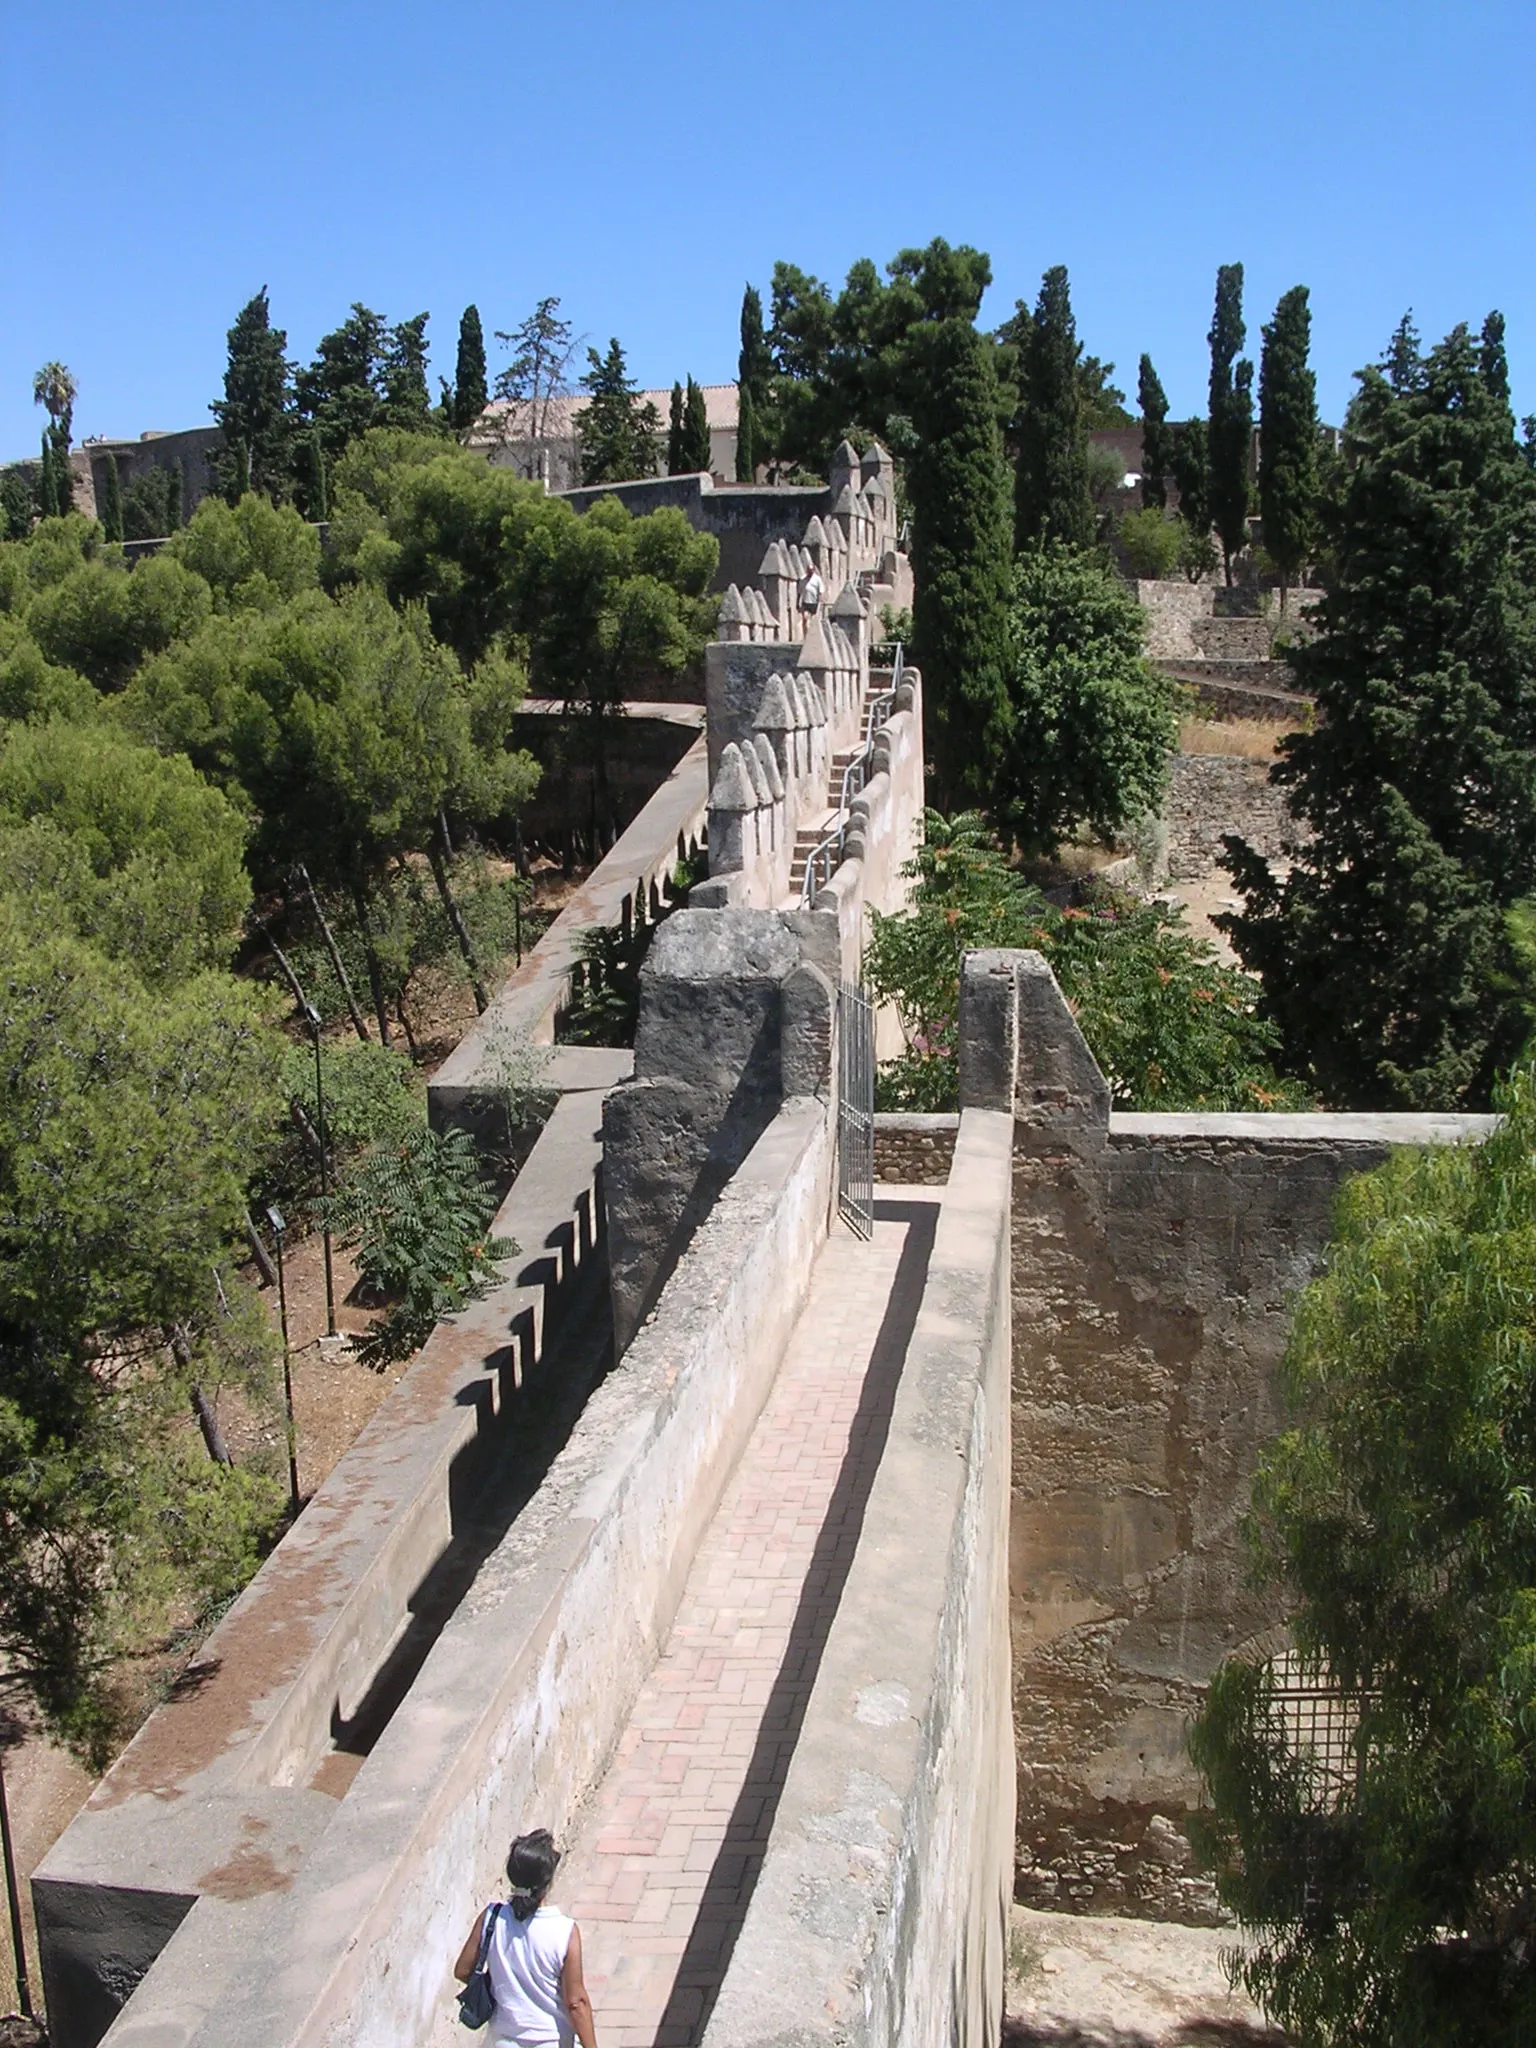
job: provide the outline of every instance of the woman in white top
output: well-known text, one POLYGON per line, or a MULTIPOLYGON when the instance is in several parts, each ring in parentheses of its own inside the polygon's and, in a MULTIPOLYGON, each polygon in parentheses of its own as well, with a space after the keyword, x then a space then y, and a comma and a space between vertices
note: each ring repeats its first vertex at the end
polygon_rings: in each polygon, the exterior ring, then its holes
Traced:
MULTIPOLYGON (((512 1844, 506 1865, 510 1900, 496 1915, 487 1961, 495 2007, 487 2038, 494 2048, 570 2048, 577 2040, 583 2048, 597 2048, 591 2002, 584 1984, 580 1930, 571 1919, 543 1903, 561 1857, 547 1829, 519 1836, 512 1844)), ((479 1916, 454 1966, 457 1979, 467 1982, 475 1967, 487 1915, 479 1916)))

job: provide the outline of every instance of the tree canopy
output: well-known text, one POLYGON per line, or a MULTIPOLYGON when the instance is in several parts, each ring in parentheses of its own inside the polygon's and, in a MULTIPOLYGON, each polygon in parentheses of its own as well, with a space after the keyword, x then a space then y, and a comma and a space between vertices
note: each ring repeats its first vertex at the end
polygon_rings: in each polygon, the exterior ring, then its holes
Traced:
POLYGON ((1296 1422, 1263 1457, 1247 1532, 1256 1568, 1287 1608, 1296 1654, 1313 1683, 1336 1690, 1344 1753, 1334 1764, 1289 1732, 1271 1662, 1234 1658, 1217 1673, 1191 1742, 1213 1802, 1197 1819, 1197 1843, 1248 1940, 1239 1965, 1245 1985, 1302 2048, 1347 2043, 1363 2048, 1514 2048, 1536 2029, 1536 1980, 1529 1965, 1536 1861, 1536 1755, 1530 1735, 1536 1652, 1536 1533, 1530 1476, 1536 1460, 1536 1262, 1536 1072, 1523 1060, 1499 1100, 1507 1121, 1481 1145, 1401 1151, 1374 1173, 1345 1183, 1325 1272, 1300 1299, 1285 1370, 1296 1422))
POLYGON ((1209 505, 1211 520, 1221 538, 1226 582, 1232 584, 1232 561, 1246 545, 1250 494, 1249 470, 1253 428, 1252 363, 1238 358, 1247 336, 1242 311, 1243 265, 1224 265, 1218 269, 1213 323, 1208 336, 1211 355, 1209 406, 1209 505))
POLYGON ((1332 1101, 1355 1107, 1444 1108, 1485 1103, 1494 1076, 1518 1050, 1524 1021, 1505 930, 1507 907, 1536 888, 1536 485, 1485 343, 1459 327, 1396 387, 1378 368, 1365 370, 1347 421, 1341 495, 1328 523, 1330 585, 1317 610, 1318 638, 1290 655, 1299 682, 1318 702, 1317 725, 1285 739, 1274 775, 1307 837, 1284 881, 1241 842, 1230 842, 1229 863, 1247 907, 1229 921, 1235 947, 1264 982, 1266 1011, 1280 1026, 1289 1060, 1332 1101))
POLYGON ((588 485, 648 476, 655 472, 661 424, 655 405, 641 399, 638 388, 629 376, 623 351, 616 336, 603 356, 588 348, 589 366, 581 381, 589 399, 579 418, 578 431, 582 483, 588 485))
POLYGON ((1066 268, 1058 265, 1045 273, 1032 318, 1019 320, 1020 378, 1019 409, 1015 425, 1018 454, 1016 477, 1016 541, 1021 550, 1046 541, 1086 547, 1094 539, 1094 514, 1088 486, 1087 455, 1079 369, 1080 350, 1072 314, 1066 268))
POLYGON ((1315 399, 1315 376, 1309 365, 1310 327, 1308 288, 1298 285, 1281 297, 1271 323, 1264 328, 1260 370, 1260 448, 1259 493, 1265 549, 1281 573, 1282 603, 1288 582, 1307 562, 1314 538, 1318 506, 1318 424, 1315 399))

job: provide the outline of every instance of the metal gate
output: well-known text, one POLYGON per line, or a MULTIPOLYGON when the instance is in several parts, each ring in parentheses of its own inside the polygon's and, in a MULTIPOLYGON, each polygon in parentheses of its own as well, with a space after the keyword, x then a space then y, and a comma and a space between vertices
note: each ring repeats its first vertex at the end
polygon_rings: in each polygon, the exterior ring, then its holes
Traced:
POLYGON ((843 982, 840 987, 839 1034, 838 1211, 856 1234, 865 1239, 872 1237, 873 1211, 875 1046, 874 1041, 874 1011, 867 994, 859 985, 843 982))

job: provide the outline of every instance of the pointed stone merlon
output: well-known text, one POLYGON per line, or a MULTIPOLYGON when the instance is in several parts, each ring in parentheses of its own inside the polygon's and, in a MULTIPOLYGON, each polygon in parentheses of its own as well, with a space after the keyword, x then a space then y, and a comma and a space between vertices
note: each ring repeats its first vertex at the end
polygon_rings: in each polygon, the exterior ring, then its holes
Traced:
POLYGON ((859 487, 862 483, 862 472, 861 459, 850 441, 844 439, 835 450, 830 463, 828 474, 834 498, 841 489, 859 487))
POLYGON ((708 799, 708 834, 710 874, 718 875, 740 870, 756 852, 757 838, 754 819, 760 803, 757 785, 741 747, 732 741, 723 749, 716 778, 708 799))
POLYGON ((721 600, 718 616, 718 637, 721 641, 737 642, 750 638, 751 622, 748 608, 737 585, 733 582, 728 587, 721 600))
POLYGON ((754 731, 766 739, 773 751, 783 784, 794 782, 799 774, 794 737, 796 720, 790 697, 792 678, 777 672, 769 676, 754 722, 754 731))

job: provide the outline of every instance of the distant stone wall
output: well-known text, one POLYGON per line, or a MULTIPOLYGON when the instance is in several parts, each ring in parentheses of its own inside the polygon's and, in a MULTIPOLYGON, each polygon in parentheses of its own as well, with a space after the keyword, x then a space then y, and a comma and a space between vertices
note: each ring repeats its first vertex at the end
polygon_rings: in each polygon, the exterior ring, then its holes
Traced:
POLYGON ((1198 654, 1211 660, 1264 661, 1270 658, 1275 628, 1274 622, 1268 615, 1193 617, 1190 622, 1190 635, 1198 654))
POLYGON ((875 1118, 874 1162, 876 1183, 943 1186, 949 1179, 959 1123, 958 1114, 880 1113, 875 1118))
POLYGON ((1241 835, 1266 858, 1282 858, 1286 844, 1304 836, 1304 830, 1286 811, 1283 792, 1269 781, 1268 764, 1236 756, 1180 754, 1172 760, 1164 816, 1166 820, 1168 879, 1178 881, 1206 875, 1219 865, 1224 835, 1241 835))
POLYGON ((1155 660, 1195 657, 1202 653, 1194 637, 1195 624, 1212 618, 1212 587, 1207 584, 1191 584, 1184 580, 1139 579, 1134 587, 1145 616, 1147 629, 1146 652, 1155 660))

